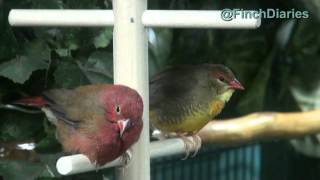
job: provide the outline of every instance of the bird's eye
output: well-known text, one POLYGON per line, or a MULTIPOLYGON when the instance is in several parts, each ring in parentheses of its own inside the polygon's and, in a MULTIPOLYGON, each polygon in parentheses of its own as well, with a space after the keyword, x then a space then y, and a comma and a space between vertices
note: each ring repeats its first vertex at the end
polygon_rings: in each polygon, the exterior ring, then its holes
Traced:
POLYGON ((224 77, 220 76, 219 79, 222 83, 223 82, 225 81, 224 77))
POLYGON ((120 106, 117 105, 115 109, 116 113, 119 114, 120 114, 121 111, 120 106))

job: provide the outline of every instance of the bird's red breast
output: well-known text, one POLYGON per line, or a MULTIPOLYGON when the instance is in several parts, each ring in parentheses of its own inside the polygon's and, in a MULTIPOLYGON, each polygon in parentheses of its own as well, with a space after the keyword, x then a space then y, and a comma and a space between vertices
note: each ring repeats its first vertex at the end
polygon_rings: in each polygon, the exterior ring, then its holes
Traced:
POLYGON ((96 133, 86 134, 77 131, 73 132, 73 135, 63 141, 63 147, 66 152, 70 152, 79 153, 85 154, 93 163, 98 165, 102 165, 115 159, 124 153, 126 149, 123 146, 123 142, 120 137, 117 128, 106 125, 108 126, 103 126, 98 129, 96 133))

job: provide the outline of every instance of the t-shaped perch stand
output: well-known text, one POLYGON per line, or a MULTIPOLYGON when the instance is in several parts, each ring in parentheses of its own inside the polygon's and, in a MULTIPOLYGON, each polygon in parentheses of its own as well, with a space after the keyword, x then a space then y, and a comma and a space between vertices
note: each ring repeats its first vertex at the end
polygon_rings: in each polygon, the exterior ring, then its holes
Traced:
MULTIPOLYGON (((131 87, 137 90, 142 97, 144 104, 144 113, 143 117, 144 125, 140 138, 137 144, 133 146, 133 153, 131 162, 124 172, 119 170, 117 174, 118 179, 143 180, 150 180, 150 155, 153 156, 156 152, 153 147, 158 144, 153 143, 149 145, 149 119, 148 64, 148 44, 147 27, 204 28, 256 28, 260 26, 261 20, 259 19, 238 17, 229 21, 223 20, 221 11, 203 11, 167 10, 147 10, 147 0, 113 0, 113 10, 12 10, 9 15, 9 23, 13 26, 76 26, 89 27, 114 26, 113 34, 114 76, 114 82, 117 84, 123 84, 131 87)), ((72 156, 74 160, 80 163, 79 167, 82 171, 72 171, 73 167, 71 164, 71 172, 81 172, 94 169, 90 166, 83 165, 82 160, 87 160, 79 155, 77 156, 72 156)), ((164 142, 170 145, 177 143, 179 147, 183 147, 182 142, 178 139, 159 142, 162 148, 164 142)), ((68 165, 62 173, 67 175, 68 165)), ((58 164, 67 164, 67 162, 60 160, 58 164)), ((176 153, 176 148, 171 150, 176 153)), ((58 170, 63 169, 58 166, 58 170)), ((117 164, 115 160, 114 165, 117 164)))

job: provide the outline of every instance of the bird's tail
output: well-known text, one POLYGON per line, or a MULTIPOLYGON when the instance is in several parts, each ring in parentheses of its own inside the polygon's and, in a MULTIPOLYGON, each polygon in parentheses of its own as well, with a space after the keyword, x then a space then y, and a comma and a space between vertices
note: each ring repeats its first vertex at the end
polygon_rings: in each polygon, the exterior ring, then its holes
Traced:
POLYGON ((41 96, 38 96, 34 97, 26 98, 18 100, 17 100, 11 103, 11 104, 22 105, 29 106, 42 107, 46 105, 47 104, 46 100, 42 97, 41 96))

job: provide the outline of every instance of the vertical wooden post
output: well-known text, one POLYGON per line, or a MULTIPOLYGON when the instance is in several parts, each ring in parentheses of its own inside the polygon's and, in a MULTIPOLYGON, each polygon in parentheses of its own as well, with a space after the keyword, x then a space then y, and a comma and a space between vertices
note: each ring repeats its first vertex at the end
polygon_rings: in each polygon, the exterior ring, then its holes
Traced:
POLYGON ((147 6, 147 0, 113 0, 114 20, 115 18, 114 29, 114 76, 114 80, 115 84, 122 84, 127 85, 137 90, 143 98, 144 106, 144 111, 143 115, 144 127, 138 143, 132 147, 132 152, 133 150, 132 158, 127 168, 119 168, 116 173, 117 179, 122 180, 150 180, 150 164, 149 141, 149 113, 148 72, 148 58, 147 35, 146 29, 142 23, 141 17, 147 6))

